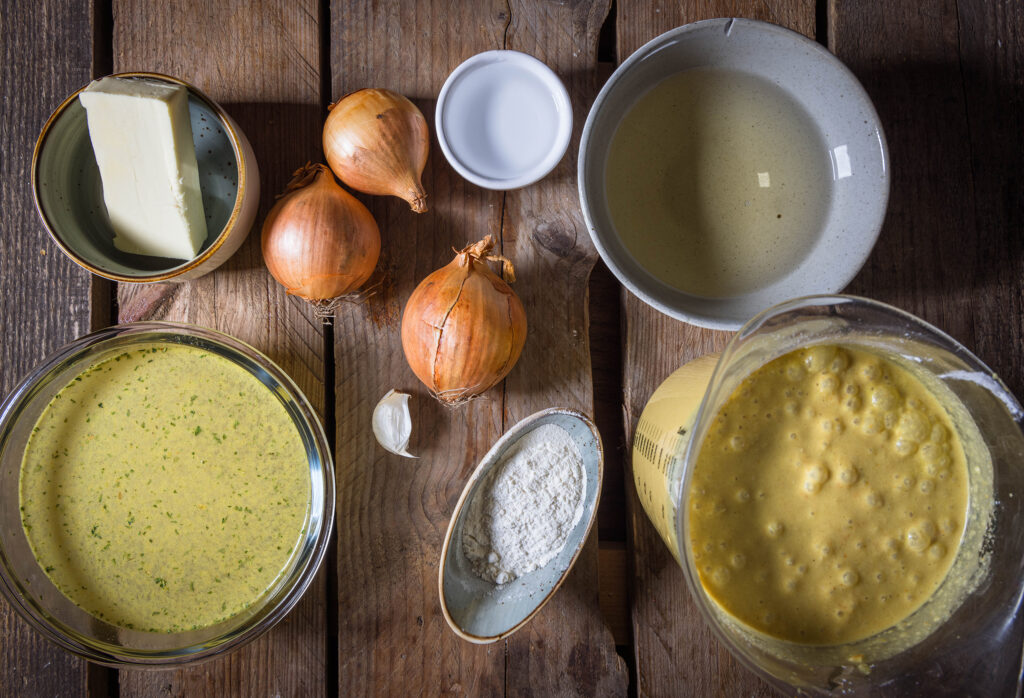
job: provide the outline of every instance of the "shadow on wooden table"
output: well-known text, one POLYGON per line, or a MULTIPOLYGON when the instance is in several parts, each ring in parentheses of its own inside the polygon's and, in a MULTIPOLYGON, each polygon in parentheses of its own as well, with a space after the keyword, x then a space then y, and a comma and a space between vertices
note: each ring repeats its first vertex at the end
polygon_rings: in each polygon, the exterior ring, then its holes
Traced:
POLYGON ((278 195, 282 192, 295 171, 308 162, 325 162, 322 150, 322 131, 323 115, 318 107, 308 104, 269 102, 265 103, 235 102, 220 105, 234 119, 250 141, 260 167, 261 201, 260 212, 253 232, 258 231, 264 217, 278 195), (278 162, 295 163, 284 169, 270 169, 267 165, 278 162), (317 124, 317 128, 310 128, 308 124, 317 124))
MULTIPOLYGON (((869 260, 847 291, 878 298, 925 317, 982 355, 983 360, 998 362, 999 353, 991 348, 1010 346, 1016 335, 1014 288, 1021 274, 1024 249, 1020 234, 1023 217, 1020 205, 1021 177, 1018 163, 1024 140, 1019 126, 1020 113, 1006 107, 1022 103, 1019 85, 985 83, 985 73, 951 63, 911 63, 885 70, 857 71, 879 111, 889 146, 892 187, 887 217, 879 240, 869 260)), ((1004 376, 1016 391, 1024 387, 1017 373, 1004 376)))

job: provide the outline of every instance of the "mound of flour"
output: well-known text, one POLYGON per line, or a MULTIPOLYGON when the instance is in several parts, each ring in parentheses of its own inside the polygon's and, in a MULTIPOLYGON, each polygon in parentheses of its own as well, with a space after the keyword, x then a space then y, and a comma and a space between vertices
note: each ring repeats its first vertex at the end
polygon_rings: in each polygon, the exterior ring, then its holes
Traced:
POLYGON ((471 503, 463 533, 463 550, 477 575, 491 583, 504 584, 543 566, 562 550, 570 533, 582 517, 586 486, 582 456, 570 434, 562 428, 549 423, 527 433, 509 450, 486 478, 471 503))

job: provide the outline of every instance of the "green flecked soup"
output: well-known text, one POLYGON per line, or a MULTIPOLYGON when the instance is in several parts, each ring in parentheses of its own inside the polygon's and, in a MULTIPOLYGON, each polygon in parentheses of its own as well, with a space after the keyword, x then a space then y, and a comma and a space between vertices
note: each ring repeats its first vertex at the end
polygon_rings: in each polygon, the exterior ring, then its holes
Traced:
POLYGON ((156 343, 118 354, 88 368, 61 390, 43 411, 28 442, 20 474, 21 521, 35 557, 54 585, 75 604, 98 618, 121 627, 156 632, 174 632, 210 626, 240 612, 256 602, 284 572, 305 530, 311 490, 306 453, 299 433, 279 399, 251 373, 218 355, 196 347, 156 343))

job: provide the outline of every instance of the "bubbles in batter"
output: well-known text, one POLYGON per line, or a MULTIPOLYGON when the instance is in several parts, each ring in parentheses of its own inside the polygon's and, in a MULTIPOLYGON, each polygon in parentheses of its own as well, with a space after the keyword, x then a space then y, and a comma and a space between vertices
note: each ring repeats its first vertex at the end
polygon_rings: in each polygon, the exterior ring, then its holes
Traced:
POLYGON ((691 544, 698 550, 707 539, 728 541, 726 549, 711 551, 699 571, 705 589, 717 603, 743 623, 782 639, 813 644, 837 644, 867 637, 893 625, 916 610, 942 582, 959 546, 967 501, 967 474, 963 449, 944 408, 911 373, 884 357, 847 346, 821 345, 790 353, 765 365, 746 378, 722 407, 700 450, 693 474, 693 486, 719 501, 736 502, 718 516, 691 505, 691 544), (746 448, 736 448, 735 436, 740 435, 746 448), (729 573, 724 583, 720 570, 729 573))
POLYGON ((848 487, 856 484, 859 479, 859 472, 854 466, 845 466, 838 471, 838 480, 840 484, 848 487))

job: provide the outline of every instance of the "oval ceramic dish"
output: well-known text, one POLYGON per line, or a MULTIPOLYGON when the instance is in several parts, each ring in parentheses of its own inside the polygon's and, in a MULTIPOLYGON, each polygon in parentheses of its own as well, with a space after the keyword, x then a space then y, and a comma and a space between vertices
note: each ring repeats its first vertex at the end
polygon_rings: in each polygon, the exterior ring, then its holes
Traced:
POLYGON ((595 519, 603 474, 603 451, 599 434, 592 421, 580 413, 569 409, 550 408, 527 417, 508 430, 485 455, 465 486, 449 524, 442 549, 439 576, 439 587, 442 610, 449 625, 463 639, 480 644, 494 642, 510 635, 524 625, 551 598, 568 575, 585 544, 595 519), (560 553, 543 567, 503 585, 495 585, 476 576, 463 551, 462 539, 468 505, 481 489, 481 483, 510 448, 528 432, 545 424, 553 424, 568 431, 582 454, 586 486, 583 513, 560 553))
POLYGON ((852 280, 867 258, 880 232, 889 196, 888 150, 881 125, 868 95, 852 73, 839 60, 819 44, 789 30, 769 23, 742 19, 711 19, 679 27, 646 43, 619 66, 597 96, 583 130, 578 163, 578 182, 580 201, 589 232, 601 257, 621 282, 645 303, 675 318, 712 329, 735 330, 760 311, 783 300, 802 295, 837 292, 852 280), (621 121, 642 96, 666 78, 694 68, 715 68, 751 75, 771 83, 804 111, 818 130, 824 148, 820 154, 831 174, 831 200, 820 231, 791 271, 775 281, 742 295, 714 298, 691 295, 665 283, 641 266, 618 236, 607 201, 605 169, 611 143, 621 121))
POLYGON ((102 185, 87 127, 85 110, 77 97, 84 87, 69 96, 49 117, 38 138, 33 155, 31 175, 36 208, 51 238, 70 259, 94 274, 122 282, 186 281, 209 273, 233 254, 246 238, 255 220, 259 199, 259 173, 252 147, 238 126, 224 110, 200 90, 176 78, 154 73, 132 72, 115 75, 121 78, 146 78, 185 86, 189 92, 189 108, 203 201, 209 233, 197 257, 186 261, 126 253, 116 248, 103 199, 102 185))

